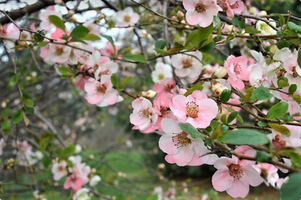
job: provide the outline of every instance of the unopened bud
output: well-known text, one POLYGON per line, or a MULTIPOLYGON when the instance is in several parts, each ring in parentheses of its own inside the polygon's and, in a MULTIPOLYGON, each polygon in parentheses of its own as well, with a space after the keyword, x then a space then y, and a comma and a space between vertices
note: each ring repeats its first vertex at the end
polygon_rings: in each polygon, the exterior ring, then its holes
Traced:
POLYGON ((144 35, 148 34, 147 33, 147 32, 144 28, 142 31, 141 29, 141 34, 144 35))
POLYGON ((267 12, 265 11, 260 11, 259 14, 259 16, 263 16, 267 15, 267 12))
POLYGON ((274 45, 270 48, 270 52, 273 54, 277 54, 275 53, 280 50, 278 48, 277 45, 274 45))
POLYGON ((228 89, 227 87, 216 81, 213 81, 211 87, 211 89, 214 94, 219 96, 224 91, 222 90, 228 89))
POLYGON ((151 39, 152 37, 150 33, 147 33, 146 36, 147 39, 151 39))
POLYGON ((171 19, 173 20, 177 20, 176 16, 172 16, 171 19))
POLYGON ((226 117, 227 113, 223 108, 222 111, 219 111, 216 117, 216 119, 220 120, 224 114, 226 117))
POLYGON ((181 88, 180 90, 179 88, 179 93, 180 95, 184 95, 187 91, 186 89, 181 88))
POLYGON ((148 91, 145 92, 145 91, 140 92, 140 96, 148 98, 153 98, 156 94, 156 92, 152 90, 148 90, 148 91))
POLYGON ((73 10, 69 10, 68 13, 68 15, 73 16, 75 12, 73 10))
POLYGON ((230 25, 225 28, 230 32, 231 30, 232 32, 233 26, 233 25, 230 25))
POLYGON ((253 15, 256 13, 256 8, 255 7, 251 7, 249 10, 249 12, 252 16, 253 15))
POLYGON ((214 71, 213 78, 222 78, 226 76, 227 74, 227 69, 224 67, 219 67, 214 71))
POLYGON ((63 1, 61 0, 55 0, 54 3, 59 5, 63 5, 63 1))
POLYGON ((177 14, 178 17, 180 18, 184 17, 184 13, 182 11, 178 11, 177 14))

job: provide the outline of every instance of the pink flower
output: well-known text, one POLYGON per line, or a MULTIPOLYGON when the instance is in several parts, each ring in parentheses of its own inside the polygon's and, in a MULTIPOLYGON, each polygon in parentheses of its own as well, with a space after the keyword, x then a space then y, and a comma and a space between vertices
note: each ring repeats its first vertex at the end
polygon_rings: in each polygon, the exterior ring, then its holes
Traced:
POLYGON ((53 165, 51 171, 52 172, 54 176, 53 179, 56 181, 58 181, 68 173, 67 170, 67 162, 65 160, 61 160, 60 163, 57 158, 56 161, 53 165))
POLYGON ((128 7, 123 10, 116 13, 116 26, 119 27, 123 27, 132 26, 139 21, 140 17, 137 13, 135 13, 131 7, 128 7))
POLYGON ((171 119, 164 118, 161 123, 164 133, 159 140, 159 146, 162 151, 168 154, 164 159, 169 163, 175 163, 180 166, 190 165, 191 166, 198 166, 207 163, 212 164, 217 158, 217 156, 212 154, 204 156, 203 155, 210 152, 205 146, 203 140, 199 139, 195 139, 186 133, 182 131, 177 122, 171 119))
POLYGON ((69 59, 71 51, 71 47, 70 47, 63 45, 54 44, 50 43, 49 45, 49 49, 48 54, 47 56, 52 63, 61 63, 59 64, 67 63, 69 59))
POLYGON ((86 183, 84 178, 76 174, 73 174, 68 177, 67 178, 65 182, 63 188, 64 186, 64 190, 65 189, 73 188, 71 189, 76 190, 82 189, 80 188, 86 183))
POLYGON ((273 129, 272 128, 272 133, 266 136, 271 140, 274 147, 275 148, 294 147, 301 147, 301 127, 297 126, 289 125, 283 125, 290 130, 290 135, 289 137, 276 131, 273 129))
POLYGON ((199 76, 202 70, 202 63, 199 61, 202 60, 202 53, 199 51, 197 51, 192 53, 190 53, 198 58, 198 59, 189 55, 179 54, 172 56, 171 61, 172 65, 174 66, 176 75, 180 77, 184 77, 195 78, 199 76))
POLYGON ((233 87, 238 89, 239 90, 245 89, 244 88, 244 84, 243 80, 245 81, 249 81, 249 78, 250 72, 247 68, 248 64, 247 62, 248 62, 247 58, 243 56, 237 57, 230 55, 225 62, 225 67, 227 68, 229 77, 228 80, 228 84, 229 82, 232 86, 233 87))
POLYGON ((274 165, 267 163, 259 163, 253 166, 264 179, 265 184, 268 186, 269 186, 269 184, 274 187, 276 187, 276 185, 279 179, 279 176, 277 172, 278 170, 274 165))
POLYGON ((113 87, 112 83, 111 82, 110 76, 106 75, 103 75, 100 81, 98 81, 93 78, 88 79, 86 83, 84 88, 87 93, 86 98, 89 104, 95 104, 100 107, 109 106, 107 105, 112 105, 123 100, 123 99, 113 87))
POLYGON ((165 64, 162 62, 157 62, 155 66, 155 70, 154 71, 153 70, 151 74, 153 82, 156 83, 163 81, 166 78, 171 78, 173 77, 172 73, 172 69, 170 65, 169 64, 165 64))
POLYGON ((55 26, 50 22, 49 17, 51 15, 55 15, 59 17, 60 18, 62 18, 62 16, 60 12, 55 11, 55 7, 53 6, 49 6, 44 12, 40 13, 39 17, 42 22, 40 24, 40 29, 48 31, 49 30, 55 26))
POLYGON ((244 3, 240 0, 219 0, 218 3, 218 5, 222 7, 223 10, 226 10, 226 13, 229 18, 233 18, 234 16, 234 12, 237 13, 241 13, 245 8, 244 3))
MULTIPOLYGON (((214 164, 214 166, 217 170, 212 178, 212 182, 214 189, 221 192, 225 191, 231 196, 235 198, 241 197, 242 198, 246 197, 249 192, 249 184, 252 186, 256 186, 260 185, 263 181, 259 174, 252 166, 256 161, 240 160, 235 156, 232 156, 232 158, 222 157, 217 160, 214 164)), ((248 146, 245 150, 245 154, 251 154, 255 155, 256 153, 254 149, 249 148, 248 146)))
POLYGON ((205 128, 209 126, 211 122, 216 116, 218 112, 218 108, 216 102, 211 99, 208 99, 207 95, 201 91, 195 90, 192 94, 186 97, 182 95, 177 95, 173 98, 171 103, 170 106, 171 109, 174 114, 180 121, 185 122, 190 124, 196 128, 205 128))
POLYGON ((141 132, 146 133, 150 133, 154 131, 158 128, 156 124, 157 122, 158 116, 154 111, 151 103, 149 100, 142 97, 136 99, 132 102, 133 112, 130 116, 130 122, 134 125, 133 129, 139 129, 141 132))
POLYGON ((206 27, 210 25, 212 23, 214 15, 217 15, 218 11, 222 9, 217 5, 216 0, 183 0, 183 3, 184 7, 187 11, 186 15, 186 19, 189 24, 194 25, 198 24, 202 27, 206 27))

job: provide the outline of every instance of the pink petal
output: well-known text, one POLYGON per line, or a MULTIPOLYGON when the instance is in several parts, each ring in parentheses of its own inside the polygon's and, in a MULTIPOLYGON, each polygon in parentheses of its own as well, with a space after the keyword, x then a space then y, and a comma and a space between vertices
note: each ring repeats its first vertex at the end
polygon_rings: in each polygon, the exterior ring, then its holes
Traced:
POLYGON ((172 140, 172 135, 168 134, 165 134, 161 136, 159 140, 159 148, 164 152, 168 154, 177 154, 179 151, 179 149, 172 140))
POLYGON ((232 187, 228 188, 226 192, 231 196, 234 198, 238 198, 239 197, 244 198, 248 195, 249 191, 248 177, 244 176, 238 180, 234 180, 232 187))
POLYGON ((212 179, 212 184, 215 190, 219 191, 221 192, 226 190, 232 186, 234 179, 229 174, 229 172, 227 168, 226 168, 222 170, 217 170, 213 176, 212 179))
POLYGON ((186 10, 190 10, 195 8, 196 6, 196 2, 195 4, 194 0, 183 0, 183 5, 186 10))
POLYGON ((189 24, 194 25, 198 24, 199 23, 203 20, 203 16, 199 13, 193 9, 194 10, 189 10, 186 14, 186 20, 189 24))

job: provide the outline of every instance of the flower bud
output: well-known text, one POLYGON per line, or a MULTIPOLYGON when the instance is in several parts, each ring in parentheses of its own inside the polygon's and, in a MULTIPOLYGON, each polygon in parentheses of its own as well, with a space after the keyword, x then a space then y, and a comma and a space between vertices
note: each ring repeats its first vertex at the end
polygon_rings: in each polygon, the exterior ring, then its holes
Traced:
POLYGON ((256 13, 256 8, 255 7, 251 7, 249 10, 249 12, 252 16, 253 15, 256 13))
POLYGON ((177 14, 178 17, 180 18, 184 17, 184 13, 182 11, 178 11, 177 14))
POLYGON ((172 16, 171 19, 173 20, 177 20, 176 16, 172 16))
POLYGON ((213 78, 222 78, 227 75, 227 69, 224 67, 219 67, 214 71, 213 78))
POLYGON ((68 13, 68 15, 73 16, 75 12, 73 10, 69 10, 68 13))
POLYGON ((279 50, 277 46, 278 45, 273 45, 272 47, 271 45, 270 52, 273 54, 277 54, 275 53, 279 50))
POLYGON ((227 87, 216 81, 213 81, 211 87, 211 89, 214 94, 219 96, 224 91, 222 90, 228 89, 227 87))
POLYGON ((139 92, 141 93, 139 95, 143 97, 149 98, 153 98, 156 94, 156 92, 152 90, 147 90, 149 91, 144 92, 146 91, 139 92))
POLYGON ((259 14, 259 16, 263 16, 267 15, 267 12, 265 11, 260 11, 259 14))
POLYGON ((186 89, 180 88, 179 90, 179 94, 182 95, 183 95, 188 91, 186 89))

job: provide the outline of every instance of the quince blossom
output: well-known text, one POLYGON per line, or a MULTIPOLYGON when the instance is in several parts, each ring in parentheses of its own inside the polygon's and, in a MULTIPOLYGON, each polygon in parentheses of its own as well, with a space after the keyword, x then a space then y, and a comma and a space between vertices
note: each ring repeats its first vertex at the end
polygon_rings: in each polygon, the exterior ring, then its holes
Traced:
POLYGON ((205 128, 209 126, 212 120, 216 117, 218 112, 218 108, 216 102, 211 99, 208 98, 206 94, 200 91, 196 90, 192 92, 192 94, 186 97, 182 95, 177 95, 173 98, 171 103, 170 104, 170 108, 174 114, 181 122, 185 122, 191 124, 193 127, 198 128, 205 128))
POLYGON ((165 160, 169 163, 175 163, 180 166, 190 165, 191 166, 198 166, 206 163, 209 164, 213 164, 217 160, 217 156, 215 154, 211 154, 204 156, 203 155, 211 152, 205 147, 203 140, 197 138, 195 139, 186 133, 182 131, 178 124, 175 120, 164 118, 161 123, 162 128, 165 133, 161 137, 159 140, 159 148, 163 151, 169 155, 165 155, 165 160))
MULTIPOLYGON (((233 154, 232 158, 224 157, 219 158, 214 164, 214 166, 217 170, 212 178, 212 182, 214 189, 221 192, 225 191, 231 196, 235 198, 241 197, 242 198, 246 197, 249 192, 249 184, 252 186, 256 186, 260 185, 263 181, 258 172, 251 166, 255 164, 255 161, 244 160, 240 160, 235 156, 233 154)), ((256 152, 255 150, 249 147, 245 146, 239 146, 235 151, 244 155, 255 156, 256 152)))
POLYGON ((54 176, 53 179, 56 181, 58 181, 63 177, 68 174, 67 170, 66 166, 67 168, 67 162, 63 160, 58 161, 58 159, 56 159, 56 160, 52 167, 51 172, 52 172, 54 176))
POLYGON ((217 4, 216 0, 183 0, 183 5, 184 7, 187 11, 186 15, 186 19, 189 24, 194 25, 198 24, 202 27, 206 27, 210 25, 212 23, 214 15, 217 15, 218 11, 222 10, 221 9, 217 4))
POLYGON ((132 102, 133 112, 130 116, 130 122, 134 125, 133 129, 139 129, 141 132, 146 133, 150 133, 154 131, 158 128, 156 124, 158 119, 158 115, 153 111, 152 104, 148 99, 141 97, 136 99, 132 102))
POLYGON ((135 13, 131 7, 128 7, 123 10, 116 13, 116 26, 119 27, 123 27, 132 26, 139 21, 140 17, 137 13, 135 13))
POLYGON ((245 8, 244 3, 240 0, 218 0, 218 5, 224 10, 226 10, 226 13, 229 18, 233 18, 234 16, 234 12, 237 13, 241 13, 245 8))
POLYGON ((84 88, 87 93, 86 98, 89 104, 95 104, 100 107, 104 107, 110 105, 112 105, 123 100, 123 99, 113 87, 110 76, 106 75, 103 75, 100 81, 95 80, 94 78, 90 78, 86 83, 84 88))
POLYGON ((173 77, 172 73, 172 69, 170 65, 166 64, 165 64, 162 62, 157 62, 155 66, 155 70, 151 73, 152 79, 154 83, 157 83, 162 81, 166 78, 171 78, 173 77))
POLYGON ((61 13, 56 11, 54 6, 49 6, 46 10, 46 11, 40 13, 39 17, 41 21, 40 25, 40 29, 48 31, 49 30, 54 27, 55 27, 54 24, 51 23, 49 19, 50 14, 51 15, 55 15, 59 17, 60 18, 62 18, 62 14, 61 13))

